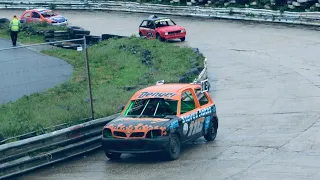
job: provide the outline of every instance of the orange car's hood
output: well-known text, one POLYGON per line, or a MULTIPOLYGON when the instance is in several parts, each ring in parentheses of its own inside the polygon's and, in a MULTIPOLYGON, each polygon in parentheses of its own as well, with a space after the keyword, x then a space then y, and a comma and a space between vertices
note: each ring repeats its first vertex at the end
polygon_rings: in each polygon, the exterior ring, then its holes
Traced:
POLYGON ((124 131, 135 132, 142 132, 140 131, 146 132, 152 129, 163 129, 167 128, 164 126, 170 119, 156 118, 136 118, 120 117, 108 123, 105 127, 105 128, 109 128, 112 130, 124 131))

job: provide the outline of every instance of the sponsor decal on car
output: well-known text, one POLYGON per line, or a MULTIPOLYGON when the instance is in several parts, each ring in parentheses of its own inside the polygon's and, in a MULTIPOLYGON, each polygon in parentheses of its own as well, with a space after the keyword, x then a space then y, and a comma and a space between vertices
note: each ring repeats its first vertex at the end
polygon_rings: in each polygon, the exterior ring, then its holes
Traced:
POLYGON ((142 92, 138 97, 138 98, 153 97, 159 98, 166 97, 172 97, 176 95, 175 93, 167 92, 142 92))
POLYGON ((179 123, 178 120, 176 120, 170 123, 170 128, 173 129, 178 128, 179 127, 179 123))
POLYGON ((216 112, 216 110, 215 106, 211 106, 203 109, 201 109, 189 115, 183 116, 181 118, 183 122, 183 123, 193 121, 199 118, 209 115, 214 112, 216 112))
POLYGON ((209 129, 210 121, 210 116, 208 116, 207 118, 206 116, 205 123, 205 130, 209 129))

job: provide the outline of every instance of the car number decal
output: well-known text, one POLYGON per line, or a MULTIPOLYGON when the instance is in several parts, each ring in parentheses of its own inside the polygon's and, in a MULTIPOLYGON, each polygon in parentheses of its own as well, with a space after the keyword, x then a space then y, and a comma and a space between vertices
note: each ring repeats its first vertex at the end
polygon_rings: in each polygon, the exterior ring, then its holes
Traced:
POLYGON ((189 129, 188 123, 184 123, 183 128, 183 134, 186 135, 189 129))
POLYGON ((210 121, 210 116, 208 116, 207 118, 206 116, 205 123, 205 130, 209 129, 210 121))
POLYGON ((200 118, 196 120, 191 122, 190 125, 190 127, 189 132, 187 136, 190 136, 198 133, 202 131, 203 126, 204 118, 200 118))

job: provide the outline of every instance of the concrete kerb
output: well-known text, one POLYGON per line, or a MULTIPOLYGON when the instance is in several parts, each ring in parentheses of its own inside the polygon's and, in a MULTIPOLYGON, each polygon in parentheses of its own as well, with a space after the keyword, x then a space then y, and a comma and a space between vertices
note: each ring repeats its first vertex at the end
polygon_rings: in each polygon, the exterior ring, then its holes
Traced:
MULTIPOLYGON (((101 131, 103 126, 108 122, 116 118, 120 114, 116 114, 111 116, 90 121, 63 129, 33 137, 19 141, 0 145, 0 161, 2 162, 0 166, 0 179, 4 179, 21 174, 58 162, 95 150, 101 147, 100 139, 102 134, 101 131), (46 151, 42 151, 46 149, 49 149, 46 151), (35 153, 32 155, 29 153, 35 153)), ((204 67, 196 79, 194 79, 193 83, 198 82, 207 78, 206 67, 207 58, 204 59, 204 67)))

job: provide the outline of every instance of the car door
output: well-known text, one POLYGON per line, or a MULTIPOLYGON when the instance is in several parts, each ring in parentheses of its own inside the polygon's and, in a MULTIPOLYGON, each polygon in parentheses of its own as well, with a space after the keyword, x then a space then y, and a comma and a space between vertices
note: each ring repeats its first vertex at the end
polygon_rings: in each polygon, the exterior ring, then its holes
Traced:
POLYGON ((41 22, 41 17, 39 13, 35 11, 32 11, 31 16, 31 21, 34 22, 41 22))
POLYGON ((23 21, 29 23, 27 22, 32 22, 31 12, 30 11, 26 11, 21 17, 21 21, 22 19, 23 21))
POLYGON ((148 20, 144 20, 140 25, 139 29, 139 33, 141 32, 143 36, 148 37, 146 38, 151 39, 155 38, 155 27, 153 21, 148 20))
POLYGON ((156 37, 155 25, 154 21, 149 21, 148 25, 147 36, 149 39, 157 38, 156 37))
POLYGON ((142 22, 139 27, 139 35, 142 36, 140 35, 144 36, 147 36, 148 26, 147 28, 148 22, 149 21, 146 20, 142 21, 142 22))
POLYGON ((212 119, 213 114, 212 110, 213 104, 213 102, 208 93, 209 92, 204 92, 199 88, 200 89, 195 89, 196 97, 196 101, 199 102, 200 108, 199 106, 200 117, 204 117, 205 120, 204 124, 204 128, 203 135, 208 132, 207 131, 207 130, 209 127, 210 120, 212 119))
POLYGON ((181 98, 179 102, 179 109, 178 113, 180 113, 180 116, 182 120, 182 125, 181 123, 182 129, 182 136, 184 141, 195 139, 201 136, 203 131, 204 123, 205 118, 199 116, 199 102, 197 102, 196 96, 195 92, 191 89, 186 89, 188 90, 183 91, 181 95, 181 98))

